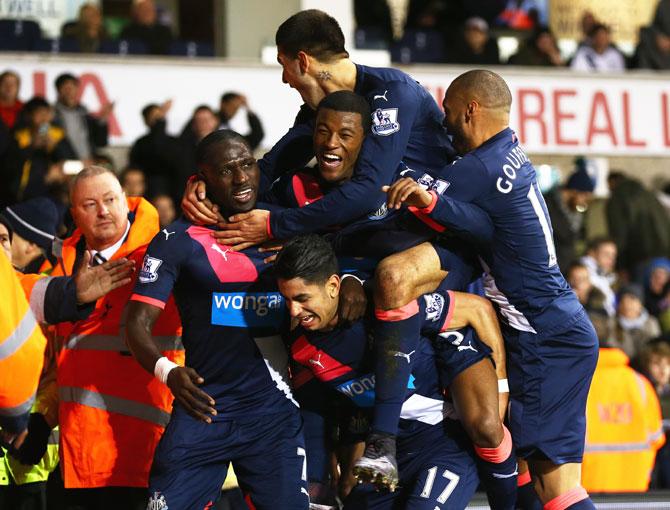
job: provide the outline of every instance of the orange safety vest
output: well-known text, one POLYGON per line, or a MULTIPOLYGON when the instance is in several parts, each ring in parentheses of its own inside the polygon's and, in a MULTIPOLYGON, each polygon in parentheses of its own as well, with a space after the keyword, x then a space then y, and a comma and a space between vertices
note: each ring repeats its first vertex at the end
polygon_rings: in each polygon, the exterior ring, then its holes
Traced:
POLYGON ((665 443, 659 401, 654 389, 648 380, 628 366, 629 359, 622 350, 615 348, 601 348, 599 358, 588 397, 586 415, 587 419, 585 452, 582 467, 582 484, 588 492, 645 492, 648 488, 657 450, 665 443))
MULTIPOLYGON (((170 417, 173 398, 168 387, 144 370, 130 353, 124 339, 125 308, 134 286, 133 282, 111 292, 97 302, 94 311, 87 319, 74 323, 62 323, 57 326, 57 337, 63 345, 58 359, 57 378, 58 385, 61 463, 65 488, 89 488, 113 486, 146 487, 155 448, 170 417)), ((128 197, 127 201, 131 214, 131 225, 127 237, 112 259, 126 258, 134 260, 138 273, 148 244, 159 231, 158 215, 154 207, 144 199, 128 197)), ((180 320, 174 301, 171 297, 153 329, 154 340, 164 355, 182 366, 184 361, 180 320)), ((78 254, 85 250, 85 241, 77 229, 63 244, 62 257, 51 275, 71 274, 78 254)))
POLYGON ((0 286, 3 296, 0 312, 0 417, 9 431, 13 429, 12 422, 29 412, 33 404, 39 379, 42 369, 46 340, 30 309, 22 288, 12 267, 4 252, 0 249, 0 286))

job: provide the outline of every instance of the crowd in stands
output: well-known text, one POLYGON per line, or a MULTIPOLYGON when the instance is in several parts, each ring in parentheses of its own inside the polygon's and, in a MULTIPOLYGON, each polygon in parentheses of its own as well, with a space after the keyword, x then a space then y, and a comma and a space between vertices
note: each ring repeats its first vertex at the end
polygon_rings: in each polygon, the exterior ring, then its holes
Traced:
POLYGON ((670 70, 670 1, 660 0, 651 25, 640 28, 639 43, 633 55, 628 57, 612 42, 610 26, 590 12, 584 12, 581 22, 582 37, 575 52, 566 59, 560 53, 556 39, 548 27, 543 10, 547 8, 543 3, 530 0, 515 0, 491 2, 449 2, 442 0, 410 0, 405 24, 398 30, 393 30, 389 3, 384 0, 356 0, 355 5, 358 47, 367 48, 390 48, 394 62, 410 63, 415 62, 486 65, 498 65, 570 67, 579 71, 622 71, 628 68, 670 70), (520 41, 518 50, 506 60, 500 57, 496 36, 500 33, 513 33, 520 41))
POLYGON ((141 113, 148 131, 133 143, 128 154, 128 166, 124 169, 116 169, 112 160, 99 149, 108 145, 108 129, 107 120, 114 107, 113 103, 106 104, 93 116, 79 101, 79 78, 69 73, 60 74, 53 83, 57 93, 56 103, 52 105, 41 97, 34 97, 24 103, 19 100, 20 80, 17 74, 9 70, 0 74, 0 178, 4 184, 0 192, 0 207, 38 197, 48 197, 57 207, 61 218, 69 228, 67 212, 69 176, 88 164, 98 164, 120 172, 121 183, 129 196, 144 196, 150 199, 158 209, 162 225, 169 224, 175 217, 175 205, 181 197, 185 183, 195 165, 195 149, 199 141, 215 130, 228 127, 232 118, 240 114, 245 115, 249 130, 245 137, 253 149, 257 149, 264 135, 263 126, 258 116, 248 108, 246 97, 238 92, 224 92, 217 109, 204 104, 197 106, 178 138, 166 132, 166 117, 173 103, 149 104, 143 108, 141 113))
MULTIPOLYGON (((656 194, 645 188, 638 180, 613 171, 608 180, 611 196, 602 204, 593 198, 594 182, 589 176, 583 159, 578 159, 575 171, 562 186, 558 186, 545 194, 554 232, 554 239, 560 268, 596 327, 601 345, 601 360, 594 376, 594 387, 601 388, 590 395, 605 395, 607 387, 614 392, 615 384, 600 385, 601 379, 611 377, 617 381, 632 369, 649 380, 658 398, 664 425, 670 421, 670 215, 656 194), (600 215, 603 223, 599 228, 608 232, 609 236, 588 237, 586 215, 600 215)), ((658 451, 651 487, 670 488, 670 450, 666 444, 658 451)), ((587 452, 589 441, 589 424, 601 421, 603 414, 593 410, 593 417, 587 412, 587 452)), ((646 411, 638 409, 637 415, 633 405, 630 411, 631 419, 640 418, 639 428, 646 430, 642 424, 646 411)), ((643 438, 654 452, 652 436, 658 431, 649 430, 649 437, 643 438)), ((585 459, 585 473, 590 468, 585 459)), ((651 408, 659 408, 655 401, 651 408)))

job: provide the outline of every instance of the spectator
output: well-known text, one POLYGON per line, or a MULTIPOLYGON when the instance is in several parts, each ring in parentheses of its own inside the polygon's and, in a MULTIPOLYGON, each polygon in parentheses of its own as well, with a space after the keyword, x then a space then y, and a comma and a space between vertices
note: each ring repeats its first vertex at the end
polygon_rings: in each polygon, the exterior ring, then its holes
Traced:
POLYGON ((107 120, 113 109, 114 103, 104 104, 97 118, 89 114, 84 106, 79 103, 80 93, 80 83, 78 78, 71 74, 66 73, 58 76, 55 82, 55 87, 57 91, 57 101, 55 106, 56 114, 55 121, 64 128, 71 146, 74 150, 77 159, 87 162, 91 161, 98 147, 106 146, 108 142, 108 129, 107 120))
MULTIPOLYGON (((97 300, 94 311, 87 320, 57 325, 56 335, 64 339, 65 348, 58 358, 59 417, 61 466, 66 492, 66 504, 81 510, 116 509, 142 510, 146 507, 148 478, 154 450, 170 415, 172 397, 168 388, 146 373, 129 353, 124 340, 123 311, 135 282, 131 281, 97 300)), ((115 174, 101 167, 87 167, 75 177, 71 190, 72 214, 78 230, 63 243, 62 255, 52 275, 70 274, 88 250, 92 261, 115 260, 125 257, 135 262, 137 268, 141 267, 147 245, 159 231, 157 212, 145 199, 124 196, 115 174)), ((154 329, 155 340, 172 360, 183 361, 178 314, 171 298, 154 329)))
POLYGON ((568 266, 577 256, 578 243, 583 242, 585 238, 584 225, 584 214, 592 200, 595 183, 587 172, 582 160, 577 160, 578 169, 569 177, 565 185, 552 188, 544 197, 553 228, 553 236, 559 268, 564 272, 568 266))
POLYGON ((584 11, 580 20, 580 25, 582 36, 581 40, 579 41, 578 48, 584 46, 590 46, 591 42, 590 34, 592 33, 593 29, 598 23, 595 17, 591 11, 584 11))
POLYGON ((101 42, 109 38, 104 26, 100 9, 95 3, 86 3, 80 6, 77 22, 66 23, 62 28, 61 33, 61 38, 70 38, 76 40, 80 51, 84 53, 94 53, 98 51, 101 42))
POLYGON ((131 39, 143 42, 146 46, 150 54, 159 55, 163 55, 167 54, 173 38, 170 28, 158 23, 156 8, 153 0, 133 0, 131 13, 132 19, 131 23, 124 28, 120 36, 121 39, 131 39))
POLYGON ((179 179, 182 185, 175 197, 175 203, 180 203, 183 189, 183 185, 185 181, 191 174, 196 167, 195 159, 196 147, 199 141, 209 134, 217 129, 219 125, 219 118, 212 108, 206 105, 201 105, 196 107, 191 118, 182 131, 180 138, 185 159, 185 175, 179 179))
POLYGON ((654 193, 646 189, 640 182, 621 173, 612 171, 608 180, 611 193, 606 208, 609 232, 618 247, 619 255, 619 265, 632 279, 641 280, 644 269, 651 259, 657 257, 670 257, 670 218, 654 193))
POLYGON ((664 257, 660 257, 651 260, 645 271, 644 285, 645 291, 645 297, 644 304, 649 313, 656 317, 667 308, 668 304, 666 298, 667 293, 670 283, 670 260, 664 257))
POLYGON ((462 37, 453 44, 452 49, 447 55, 447 62, 454 63, 480 65, 496 65, 500 63, 497 43, 496 39, 490 36, 488 23, 483 18, 477 17, 471 17, 465 21, 462 37))
POLYGON ((640 68, 662 70, 666 70, 670 69, 670 0, 660 0, 652 24, 648 27, 641 28, 640 35, 640 40, 636 51, 635 58, 636 66, 640 68))
POLYGON ((538 25, 539 12, 539 8, 535 0, 508 0, 507 4, 504 10, 497 19, 497 23, 514 30, 530 30, 538 25))
POLYGON ((249 144, 252 150, 256 150, 260 144, 264 136, 264 132, 262 124, 258 116, 248 108, 247 100, 245 96, 235 92, 228 92, 221 95, 220 108, 218 113, 220 121, 219 129, 232 129, 229 124, 230 120, 236 115, 241 107, 246 115, 250 130, 248 134, 243 135, 249 144))
POLYGON ((64 130, 53 124, 53 109, 43 98, 37 97, 27 102, 24 107, 24 112, 28 125, 21 129, 16 130, 7 153, 4 168, 5 174, 1 178, 9 190, 12 201, 19 201, 49 194, 49 185, 63 179, 62 172, 58 165, 53 165, 68 159, 74 159, 76 156, 65 135, 64 130))
POLYGON ((8 223, 0 213, 0 247, 7 257, 10 262, 12 254, 11 251, 11 245, 13 234, 12 230, 8 223))
POLYGON ((149 104, 142 109, 142 116, 145 124, 149 130, 147 134, 136 140, 131 149, 129 159, 129 164, 144 171, 147 178, 148 195, 152 196, 159 193, 167 193, 173 196, 181 196, 187 176, 190 175, 190 167, 180 140, 167 134, 166 129, 166 116, 172 106, 172 101, 167 101, 162 104, 149 104))
POLYGON ((13 129, 24 104, 18 98, 20 83, 20 78, 18 74, 13 71, 8 70, 0 74, 0 119, 8 129, 13 129))
POLYGON ((571 68, 578 71, 617 72, 625 70, 626 66, 624 57, 620 51, 611 44, 610 29, 606 25, 598 23, 592 29, 589 35, 589 43, 578 48, 571 62, 571 68))
POLYGON ((605 317, 609 316, 606 306, 606 296, 598 289, 592 285, 587 267, 581 263, 577 262, 573 262, 568 268, 566 274, 566 279, 573 290, 589 315, 596 314, 604 315, 605 317))
POLYGON ((629 284, 622 288, 618 295, 617 318, 617 325, 615 337, 616 346, 623 350, 630 357, 635 357, 648 341, 660 335, 661 331, 657 319, 649 314, 643 305, 643 291, 640 285, 634 284, 629 284))
POLYGON ((160 194, 153 197, 151 201, 158 213, 160 228, 162 229, 173 222, 176 218, 176 212, 174 203, 170 195, 160 194))
MULTIPOLYGON (((51 254, 52 244, 58 230, 60 219, 58 210, 51 200, 44 198, 35 198, 6 208, 1 215, 13 232, 12 243, 12 263, 17 270, 26 274, 39 273, 44 263, 48 261, 51 254)), ((47 268, 52 264, 48 263, 47 268)))
POLYGON ((130 166, 129 165, 121 174, 119 178, 124 193, 129 197, 144 197, 146 190, 146 181, 144 173, 141 169, 130 166))
POLYGON ((534 30, 532 34, 524 43, 517 53, 511 56, 508 61, 509 65, 530 66, 564 66, 565 64, 559 51, 555 37, 548 27, 542 26, 534 30))
POLYGON ((611 239, 604 237, 600 237, 592 240, 588 245, 586 255, 581 258, 580 262, 588 268, 590 280, 593 286, 601 291, 606 296, 605 308, 609 316, 615 315, 615 308, 616 298, 614 290, 617 284, 617 276, 614 270, 616 265, 617 255, 617 246, 611 239))
POLYGON ((666 442, 661 449, 657 452, 655 465, 652 474, 652 481, 651 488, 658 489, 670 489, 670 445, 667 441, 667 421, 670 417, 670 345, 664 341, 654 341, 644 347, 638 357, 637 364, 641 373, 647 377, 654 387, 660 402, 662 415, 664 420, 664 433, 666 442))
POLYGON ((657 450, 664 444, 665 440, 662 429, 661 411, 656 393, 648 380, 630 368, 628 356, 620 349, 607 347, 608 330, 604 323, 596 320, 594 325, 601 343, 599 357, 588 397, 586 409, 586 441, 582 469, 582 485, 588 492, 645 492, 648 488, 657 450))

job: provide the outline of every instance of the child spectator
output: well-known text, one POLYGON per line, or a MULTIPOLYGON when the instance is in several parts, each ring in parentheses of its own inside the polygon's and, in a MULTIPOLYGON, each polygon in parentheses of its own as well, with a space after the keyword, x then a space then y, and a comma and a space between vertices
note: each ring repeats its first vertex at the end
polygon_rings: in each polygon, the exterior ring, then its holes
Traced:
POLYGON ((564 66, 565 64, 561 56, 555 37, 548 27, 542 26, 537 28, 525 42, 518 52, 511 56, 508 61, 509 65, 530 66, 564 66))
POLYGON ((144 196, 146 189, 146 181, 144 173, 141 169, 131 167, 127 167, 121 174, 119 178, 123 190, 128 197, 140 197, 144 196))
POLYGON ((621 52, 611 44, 610 29, 606 25, 598 23, 592 29, 589 35, 589 43, 578 48, 573 58, 571 65, 572 69, 579 71, 616 72, 625 70, 625 60, 621 52))
POLYGON ((660 335, 661 331, 657 319, 649 314, 643 305, 644 294, 641 286, 634 284, 629 284, 621 289, 618 296, 617 319, 617 325, 615 337, 617 347, 621 348, 629 357, 635 357, 648 341, 660 335))
POLYGON ((610 316, 615 315, 615 306, 616 298, 614 290, 617 283, 617 276, 614 271, 616 266, 617 254, 617 245, 609 238, 602 237, 594 239, 589 243, 586 255, 580 259, 580 262, 587 267, 592 285, 601 291, 606 296, 605 308, 610 316))

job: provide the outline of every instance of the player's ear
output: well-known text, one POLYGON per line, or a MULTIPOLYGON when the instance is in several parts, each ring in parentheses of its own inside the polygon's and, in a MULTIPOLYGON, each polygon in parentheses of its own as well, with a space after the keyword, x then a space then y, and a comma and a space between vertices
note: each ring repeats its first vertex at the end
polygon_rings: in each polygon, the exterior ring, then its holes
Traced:
POLYGON ((300 70, 301 74, 305 74, 307 73, 310 66, 310 57, 303 51, 298 51, 297 56, 298 63, 300 70))
POLYGON ((328 278, 326 285, 326 289, 330 298, 335 298, 339 295, 340 285, 341 280, 338 274, 333 274, 328 278))

